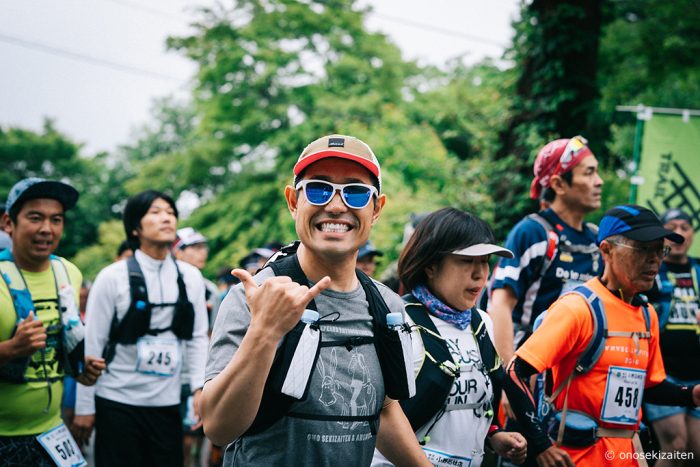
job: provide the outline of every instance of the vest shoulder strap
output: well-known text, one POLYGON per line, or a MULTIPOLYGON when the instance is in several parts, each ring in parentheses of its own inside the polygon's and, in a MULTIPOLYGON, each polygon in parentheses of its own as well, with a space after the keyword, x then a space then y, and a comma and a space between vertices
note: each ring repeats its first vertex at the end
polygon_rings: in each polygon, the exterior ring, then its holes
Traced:
MULTIPOLYGON (((290 277, 292 281, 305 286, 309 287, 309 282, 301 267, 296 254, 289 254, 289 255, 276 258, 274 262, 270 262, 264 267, 270 267, 276 276, 286 276, 290 277)), ((318 310, 314 299, 307 306, 307 308, 318 312, 318 310)))
POLYGON ((140 301, 144 303, 144 306, 149 303, 148 297, 148 293, 143 272, 139 264, 134 255, 127 258, 127 269, 129 284, 131 299, 131 303, 135 304, 140 301))
POLYGON ((559 240, 559 235, 550 222, 540 213, 532 213, 527 216, 527 218, 539 224, 545 231, 547 238, 547 247, 540 273, 541 277, 545 274, 551 265, 558 252, 559 240))
POLYGON ((429 316, 423 304, 410 294, 403 297, 406 304, 405 311, 411 319, 419 328, 425 350, 438 362, 452 361, 452 357, 448 347, 444 339, 436 336, 440 336, 439 331, 429 316), (420 329, 425 329, 431 332, 424 332, 420 329))
POLYGON ((501 366, 501 359, 497 351, 494 346, 485 324, 478 309, 474 308, 472 311, 472 320, 471 324, 484 367, 488 373, 498 371, 501 366))
POLYGON ((577 373, 582 374, 588 372, 595 364, 599 359, 604 349, 604 344, 608 333, 607 320, 603 304, 599 297, 592 289, 585 285, 581 285, 569 293, 576 294, 584 298, 591 314, 593 322, 593 333, 586 347, 577 360, 575 370, 577 373))
POLYGON ((72 286, 69 275, 67 267, 62 259, 56 256, 52 255, 50 259, 53 272, 58 290, 65 286, 72 286))

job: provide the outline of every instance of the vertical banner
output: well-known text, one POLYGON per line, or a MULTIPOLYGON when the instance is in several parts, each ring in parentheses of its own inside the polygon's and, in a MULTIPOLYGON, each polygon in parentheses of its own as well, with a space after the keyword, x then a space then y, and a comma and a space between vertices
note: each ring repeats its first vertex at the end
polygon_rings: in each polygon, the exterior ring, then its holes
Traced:
MULTIPOLYGON (((664 115, 654 114, 645 124, 642 145, 641 159, 638 174, 642 176, 644 181, 638 188, 636 203, 650 208, 660 215, 668 209, 674 207, 682 209, 692 217, 694 229, 700 228, 700 153, 700 117, 691 117, 686 121, 679 115, 664 115)), ((693 256, 700 256, 700 235, 698 235, 689 254, 693 256)))

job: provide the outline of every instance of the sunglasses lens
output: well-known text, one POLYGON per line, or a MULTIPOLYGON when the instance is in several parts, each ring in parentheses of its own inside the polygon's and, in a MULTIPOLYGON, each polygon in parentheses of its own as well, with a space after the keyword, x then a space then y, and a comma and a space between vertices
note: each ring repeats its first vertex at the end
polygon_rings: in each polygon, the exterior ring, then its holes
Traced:
POLYGON ((372 194, 371 188, 367 187, 355 185, 343 187, 343 196, 346 202, 350 207, 355 208, 363 208, 368 204, 372 194))
POLYGON ((305 185, 305 194, 309 202, 316 205, 321 205, 325 204, 330 200, 334 193, 332 185, 322 182, 310 182, 305 185))

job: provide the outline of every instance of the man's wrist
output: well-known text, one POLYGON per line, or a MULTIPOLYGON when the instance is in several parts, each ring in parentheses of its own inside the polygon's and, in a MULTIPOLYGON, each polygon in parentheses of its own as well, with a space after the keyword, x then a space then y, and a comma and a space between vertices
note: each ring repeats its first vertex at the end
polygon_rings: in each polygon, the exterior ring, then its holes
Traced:
POLYGON ((5 341, 0 342, 0 364, 5 364, 18 357, 16 347, 14 344, 14 337, 13 337, 5 341))

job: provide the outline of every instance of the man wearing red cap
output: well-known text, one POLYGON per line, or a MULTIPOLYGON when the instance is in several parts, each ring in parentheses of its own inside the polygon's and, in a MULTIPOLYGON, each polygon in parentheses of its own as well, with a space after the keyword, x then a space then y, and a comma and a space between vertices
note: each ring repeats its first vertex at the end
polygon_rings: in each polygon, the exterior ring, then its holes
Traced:
POLYGON ((205 433, 215 444, 228 445, 223 465, 370 465, 375 445, 393 462, 400 465, 431 465, 423 453, 400 406, 386 396, 395 387, 389 375, 396 364, 382 358, 382 339, 377 322, 384 315, 376 309, 400 313, 404 310, 401 298, 382 285, 355 270, 358 251, 367 240, 372 227, 379 219, 386 197, 381 192, 381 175, 378 161, 368 145, 356 138, 342 135, 329 135, 310 143, 300 156, 294 168, 294 183, 285 189, 285 196, 300 241, 297 248, 285 247, 254 277, 240 268, 233 272, 242 282, 232 288, 222 303, 213 333, 201 405, 205 433), (296 329, 306 329, 300 321, 307 308, 317 310, 320 317, 314 324, 320 331, 320 347, 316 347, 310 376, 302 382, 303 395, 299 398, 285 393, 287 371, 283 364, 296 329), (280 389, 274 383, 281 378, 285 383, 280 389))
POLYGON ((584 216, 600 207, 602 180, 598 173, 598 162, 584 138, 577 136, 570 139, 557 139, 544 146, 536 157, 530 197, 549 203, 549 208, 521 220, 508 235, 505 247, 514 252, 514 259, 502 258, 494 270, 488 308, 494 321, 496 346, 503 360, 507 362, 513 357, 515 343, 521 343, 530 335, 535 318, 544 311, 563 293, 596 276, 602 268, 599 251, 595 245, 597 226, 584 222, 584 216))

